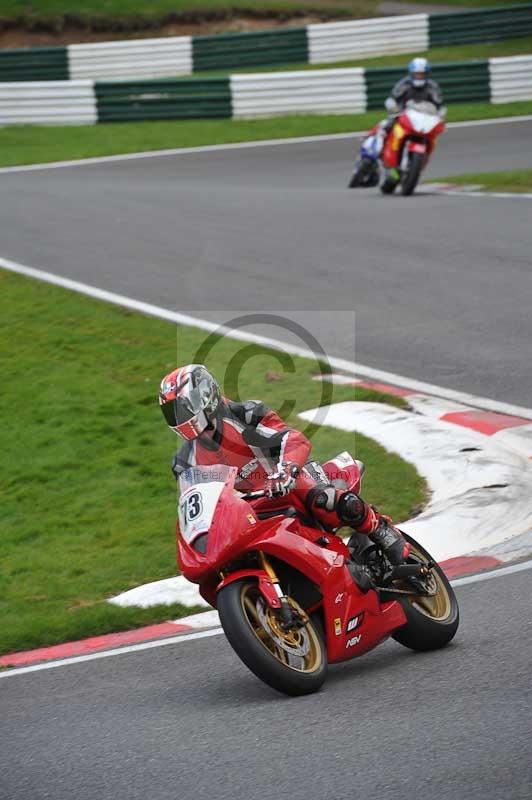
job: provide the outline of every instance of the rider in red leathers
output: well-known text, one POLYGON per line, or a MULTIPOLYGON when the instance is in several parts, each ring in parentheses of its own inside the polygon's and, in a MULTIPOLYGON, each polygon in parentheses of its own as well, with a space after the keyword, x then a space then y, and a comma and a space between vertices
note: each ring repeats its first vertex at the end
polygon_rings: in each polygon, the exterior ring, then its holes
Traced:
POLYGON ((360 533, 367 534, 372 541, 380 547, 394 566, 402 563, 408 555, 409 546, 399 531, 356 493, 334 488, 317 462, 309 462, 311 444, 301 432, 287 426, 277 414, 259 401, 233 402, 222 396, 217 382, 203 365, 188 365, 172 371, 161 382, 159 402, 168 426, 186 442, 173 459, 172 468, 176 477, 189 467, 224 463, 239 469, 235 488, 243 493, 265 487, 270 498, 289 497, 291 493, 296 494, 316 520, 328 531, 333 531, 343 525, 348 525, 360 533))

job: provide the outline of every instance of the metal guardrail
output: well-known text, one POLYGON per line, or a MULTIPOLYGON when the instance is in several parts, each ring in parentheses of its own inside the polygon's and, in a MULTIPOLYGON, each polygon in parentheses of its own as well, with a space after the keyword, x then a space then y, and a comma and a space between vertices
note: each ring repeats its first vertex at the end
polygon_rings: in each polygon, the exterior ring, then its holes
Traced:
POLYGON ((434 46, 498 40, 532 34, 532 3, 450 14, 420 14, 311 25, 305 27, 243 33, 220 34, 213 36, 191 36, 72 45, 65 47, 0 51, 0 81, 10 81, 91 78, 103 80, 127 80, 152 77, 171 77, 209 70, 226 70, 244 67, 290 64, 323 63, 397 53, 420 52, 434 46))
MULTIPOLYGON (((490 79, 488 61, 458 62, 434 65, 432 75, 435 80, 441 85, 444 96, 446 102, 490 101, 490 79)), ((381 108, 394 83, 405 75, 405 71, 401 69, 391 68, 366 69, 366 78, 368 102, 368 109, 381 108)))
POLYGON ((71 76, 69 72, 68 54, 67 47, 57 47, 35 48, 0 50, 0 81, 34 81, 57 80, 68 80, 71 76))
POLYGON ((532 4, 523 5, 506 5, 494 8, 474 10, 453 14, 435 14, 429 16, 430 47, 456 44, 495 41, 530 35, 532 31, 532 4))
POLYGON ((216 78, 211 80, 194 79, 122 82, 95 82, 98 117, 99 122, 168 119, 215 118, 231 118, 231 92, 228 78, 216 78))
POLYGON ((426 50, 429 46, 429 33, 428 14, 412 15, 334 23, 314 24, 307 26, 307 32, 309 44, 309 63, 316 64, 364 57, 426 50))
POLYGON ((489 69, 490 75, 491 103, 502 103, 532 99, 532 56, 522 56, 520 57, 498 58, 490 59, 489 69))
POLYGON ((364 70, 359 68, 312 71, 286 72, 247 75, 232 75, 230 79, 232 102, 233 118, 267 117, 284 114, 319 113, 360 113, 366 110, 366 90, 364 78, 364 70))
POLYGON ((287 28, 278 30, 193 37, 193 72, 199 71, 294 63, 308 63, 307 33, 305 28, 287 28))
MULTIPOLYGON (((403 70, 348 68, 285 72, 236 74, 226 77, 206 79, 194 78, 101 82, 92 80, 0 83, 0 125, 28 123, 53 124, 168 119, 216 118, 248 118, 307 113, 317 114, 360 113, 372 108, 381 108, 395 81, 404 74, 403 70)), ((442 84, 445 102, 488 101, 495 103, 532 99, 532 56, 517 57, 434 65, 434 77, 442 84)))
POLYGON ((90 124, 98 121, 93 82, 88 80, 79 81, 65 81, 8 83, 0 83, 0 125, 29 124, 90 124))
POLYGON ((174 75, 188 75, 192 73, 192 37, 169 37, 163 38, 70 45, 68 49, 69 55, 70 74, 73 79, 88 78, 98 80, 125 80, 164 77, 174 75))

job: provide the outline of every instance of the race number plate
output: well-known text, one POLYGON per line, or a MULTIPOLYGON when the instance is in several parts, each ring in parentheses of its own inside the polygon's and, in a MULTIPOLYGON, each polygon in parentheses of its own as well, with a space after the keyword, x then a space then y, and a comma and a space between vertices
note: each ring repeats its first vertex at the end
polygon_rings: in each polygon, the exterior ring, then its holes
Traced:
POLYGON ((211 525, 219 497, 224 487, 224 483, 213 482, 193 486, 181 496, 179 503, 179 516, 180 530, 184 540, 190 544, 199 535, 208 531, 211 525))

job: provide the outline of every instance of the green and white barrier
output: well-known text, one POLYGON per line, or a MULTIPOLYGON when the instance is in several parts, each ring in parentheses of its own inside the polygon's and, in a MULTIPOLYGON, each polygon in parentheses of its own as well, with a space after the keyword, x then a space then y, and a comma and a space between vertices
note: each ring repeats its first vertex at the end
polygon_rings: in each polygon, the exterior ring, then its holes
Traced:
POLYGON ((204 71, 227 70, 258 66, 311 63, 315 64, 398 53, 422 52, 433 46, 495 41, 532 34, 532 3, 449 14, 420 14, 334 23, 315 24, 304 27, 245 33, 222 34, 210 36, 187 36, 0 51, 0 81, 91 79, 98 80, 131 80, 188 75, 204 71))
POLYGON ((166 38, 70 45, 68 49, 69 68, 71 77, 75 79, 86 78, 112 80, 154 78, 183 74, 188 75, 192 73, 192 46, 191 37, 170 37, 166 38))
POLYGON ((86 80, 78 81, 50 81, 44 82, 0 83, 0 125, 31 124, 51 124, 55 125, 70 124, 92 124, 98 122, 98 111, 96 105, 93 81, 86 80))
MULTIPOLYGON (((0 125, 27 123, 44 124, 84 123, 166 119, 221 118, 243 119, 296 114, 355 114, 381 107, 393 84, 404 74, 403 70, 348 68, 305 71, 241 74, 218 78, 186 78, 130 81, 96 81, 92 80, 0 83, 0 125)), ((446 103, 480 101, 496 103, 532 99, 532 56, 517 57, 434 65, 434 76, 441 83, 446 103)))
POLYGON ((314 113, 363 113, 367 107, 366 89, 363 69, 352 68, 310 71, 246 74, 232 75, 230 79, 233 118, 246 118, 269 117, 279 115, 314 113))
POLYGON ((510 58, 494 58, 489 61, 490 80, 491 102, 496 103, 504 103, 525 100, 532 98, 532 56, 523 56, 510 58))
POLYGON ((429 22, 427 14, 419 14, 336 23, 315 24, 307 26, 309 63, 314 64, 333 62, 349 59, 370 57, 389 54, 425 51, 429 46, 429 22))

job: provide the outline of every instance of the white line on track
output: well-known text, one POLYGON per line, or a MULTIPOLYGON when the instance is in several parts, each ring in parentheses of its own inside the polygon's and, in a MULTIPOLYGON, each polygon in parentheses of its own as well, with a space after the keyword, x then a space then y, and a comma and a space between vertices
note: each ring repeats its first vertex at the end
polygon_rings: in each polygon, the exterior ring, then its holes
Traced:
MULTIPOLYGON (((363 136, 367 135, 367 130, 344 133, 274 139, 201 146, 176 148, 80 159, 7 167, 0 168, 0 174, 74 167, 90 165, 180 155, 184 155, 232 150, 238 149, 297 144, 339 140, 363 136)), ((498 124, 507 124, 532 121, 532 114, 512 117, 505 117, 449 123, 447 129, 474 127, 498 124)))
POLYGON ((486 197, 503 199, 524 200, 532 200, 532 194, 526 193, 520 193, 480 191, 440 190, 437 194, 471 198, 486 197))
MULTIPOLYGON (((221 626, 209 630, 186 634, 182 634, 160 640, 156 640, 90 654, 71 657, 55 661, 46 662, 25 667, 9 669, 0 673, 0 679, 33 672, 51 669, 94 660, 171 645, 223 634, 221 626)), ((452 586, 459 586, 483 581, 526 570, 532 569, 532 560, 530 560, 491 571, 451 581, 452 586)))
MULTIPOLYGON (((190 326, 211 332, 215 331, 230 338, 242 341, 251 342, 306 358, 314 359, 315 355, 309 350, 267 337, 241 331, 234 331, 216 323, 163 308, 63 277, 43 270, 37 269, 0 257, 0 267, 19 274, 36 279, 151 316, 178 324, 190 326)), ((490 399, 420 381, 386 371, 376 369, 341 358, 328 355, 328 363, 335 369, 381 382, 397 385, 418 392, 457 402, 477 408, 523 417, 532 420, 532 409, 490 399)))

